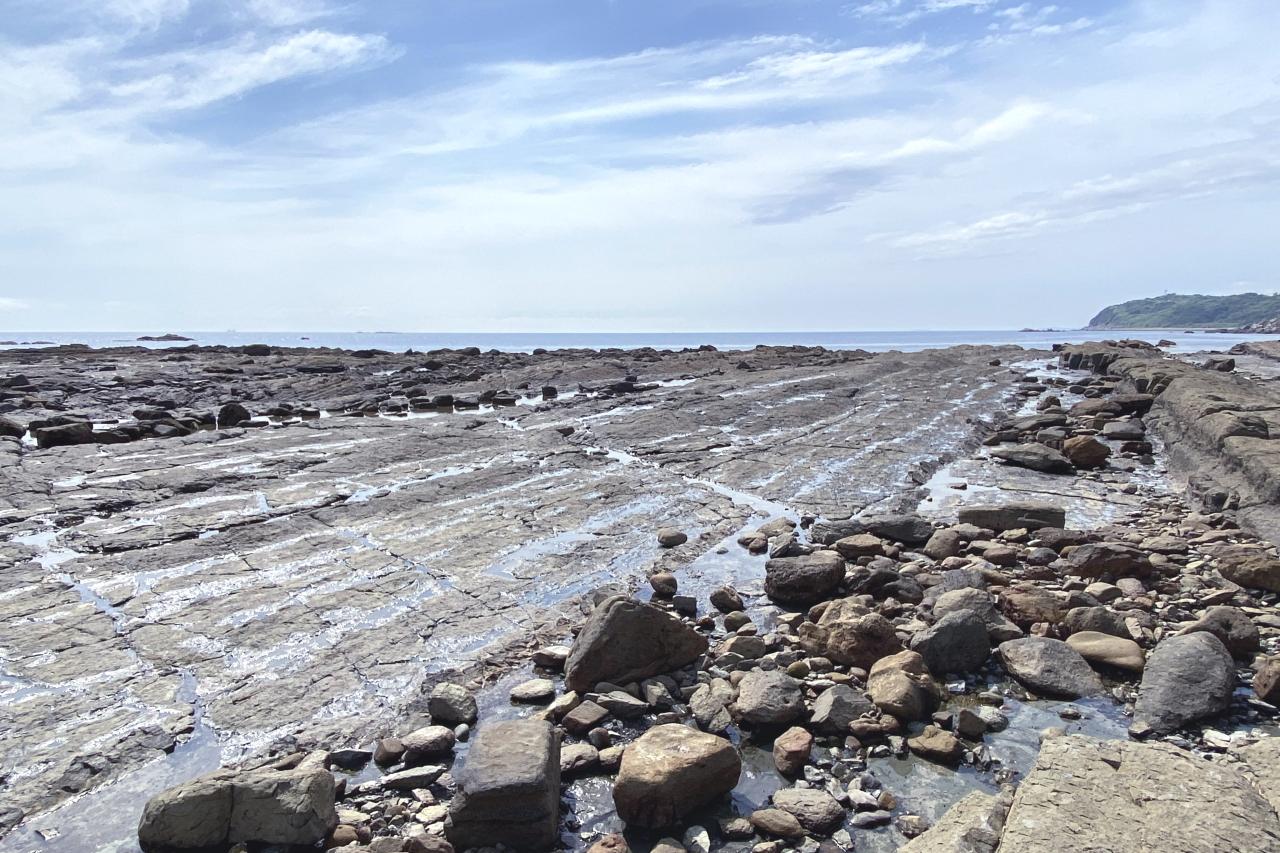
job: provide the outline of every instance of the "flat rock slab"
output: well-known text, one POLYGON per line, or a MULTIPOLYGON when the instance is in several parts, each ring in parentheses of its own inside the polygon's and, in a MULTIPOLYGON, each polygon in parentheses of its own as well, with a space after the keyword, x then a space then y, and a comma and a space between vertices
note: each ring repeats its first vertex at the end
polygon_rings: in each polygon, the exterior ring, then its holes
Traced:
POLYGON ((1204 759, 1166 744, 1100 741, 1083 736, 1065 736, 1045 741, 1034 769, 1019 786, 999 844, 999 853, 1097 853, 1101 851, 1162 851, 1166 853, 1206 853, 1210 851, 1280 851, 1280 818, 1241 766, 1204 759))
MULTIPOLYGON (((34 450, 0 439, 0 638, 7 689, 0 694, 0 754, 22 755, 25 772, 9 776, 4 802, 37 817, 59 802, 148 765, 167 764, 199 716, 226 760, 257 752, 282 737, 305 743, 369 743, 418 710, 440 672, 505 662, 508 644, 537 633, 559 640, 574 598, 611 582, 629 586, 658 571, 676 572, 683 590, 735 580, 714 560, 698 562, 760 513, 776 517, 855 511, 872 504, 901 501, 921 463, 968 452, 983 419, 1009 407, 1016 377, 988 361, 1026 352, 981 347, 883 356, 783 348, 740 353, 397 354, 360 358, 337 352, 196 350, 168 362, 169 353, 135 350, 0 354, 3 375, 21 372, 41 391, 14 418, 48 417, 42 399, 100 422, 129 417, 139 407, 179 407, 213 413, 230 400, 241 400, 255 417, 279 402, 325 412, 327 417, 253 429, 215 429, 177 438, 34 450), (560 397, 503 408, 394 416, 344 416, 404 396, 468 395, 523 386, 557 385, 560 397), (619 396, 595 391, 630 374, 641 384, 681 381, 619 396), (653 531, 678 525, 690 542, 664 550, 653 531)), ((140 811, 146 790, 125 806, 140 811)))

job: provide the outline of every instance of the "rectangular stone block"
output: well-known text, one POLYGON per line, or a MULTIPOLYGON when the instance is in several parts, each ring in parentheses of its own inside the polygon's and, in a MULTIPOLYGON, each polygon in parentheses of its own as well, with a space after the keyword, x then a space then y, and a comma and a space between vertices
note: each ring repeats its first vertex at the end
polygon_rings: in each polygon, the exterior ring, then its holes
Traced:
POLYGON ((559 813, 560 783, 560 737, 547 721, 527 719, 482 724, 457 776, 459 790, 452 803, 446 834, 457 849, 503 844, 517 851, 545 850, 556 842, 559 813))

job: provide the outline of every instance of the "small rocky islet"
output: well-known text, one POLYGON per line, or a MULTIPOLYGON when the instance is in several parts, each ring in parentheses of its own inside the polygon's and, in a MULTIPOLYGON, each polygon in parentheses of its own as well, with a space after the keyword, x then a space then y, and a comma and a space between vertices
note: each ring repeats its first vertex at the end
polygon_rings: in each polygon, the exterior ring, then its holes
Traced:
MULTIPOLYGON (((854 500, 838 489, 767 505, 738 493, 734 508, 692 519, 655 510, 642 513, 647 577, 617 572, 553 607, 558 616, 511 626, 523 639, 483 648, 484 660, 465 670, 435 669, 368 735, 345 724, 275 737, 219 770, 149 795, 137 831, 143 851, 342 849, 357 851, 541 850, 816 851, 1280 850, 1280 659, 1279 456, 1269 447, 1280 420, 1273 347, 1247 344, 1235 359, 1175 359, 1136 341, 1065 347, 1055 355, 974 351, 902 357, 913 374, 932 359, 964 367, 954 381, 971 399, 996 390, 997 417, 972 417, 930 465, 891 469, 898 501, 854 500), (1034 761, 1022 768, 1008 751, 1029 708, 1049 708, 1056 722, 1036 728, 1034 761), (925 772, 967 787, 915 787, 925 772)), ((93 590, 93 555, 159 553, 250 527, 324 516, 324 503, 274 519, 228 519, 197 532, 135 522, 66 537, 73 547, 60 552, 26 531, 53 515, 55 531, 76 531, 85 521, 17 490, 4 521, 12 528, 10 600, 35 584, 93 590), (74 583, 44 577, 68 566, 74 583)), ((892 410, 892 356, 811 352, 671 356, 699 384, 723 383, 695 420, 738 398, 742 374, 760 370, 755 419, 822 382, 823 404, 892 410), (735 388, 720 378, 734 357, 735 388)), ((684 488, 710 480, 706 457, 749 458, 759 446, 663 432, 690 403, 685 387, 632 378, 582 394, 590 408, 567 429, 561 403, 531 409, 515 426, 453 424, 446 432, 538 433, 566 443, 600 439, 609 413, 653 394, 661 463, 644 474, 661 503, 664 476, 685 464, 684 488)), ((213 426, 149 399, 178 444, 229 431, 238 455, 251 455, 254 435, 329 425, 280 413, 343 408, 312 402, 262 418, 252 401, 215 383, 204 393, 221 398, 213 426)), ((32 426, 10 413, 9 470, 45 462, 83 492, 101 445, 35 434, 100 418, 32 426)), ((114 624, 93 640, 104 653, 120 641, 138 658, 156 655, 147 639, 167 618, 136 582, 128 596, 108 593, 79 605, 114 624)), ((775 466, 800 469, 843 451, 809 412, 807 426, 776 415, 788 441, 817 433, 820 456, 780 457, 775 466)), ((403 429, 403 411, 457 409, 464 390, 447 401, 407 396, 404 410, 354 409, 403 429)), ((6 649, 40 620, 28 611, 4 614, 6 649)), ((47 373, 14 386, 6 399, 31 399, 49 386, 47 373)), ((0 789, 15 791, 33 774, 7 761, 0 789)), ((256 702, 232 690, 203 710, 216 723, 226 703, 256 702)), ((632 439, 623 458, 608 461, 635 469, 647 446, 632 439)), ((323 627, 298 614, 283 638, 323 627)), ((221 572, 222 596, 243 587, 241 574, 221 572)), ((2 706, 20 727, 36 718, 15 713, 27 696, 2 706)), ((283 707, 255 708, 253 720, 290 715, 283 707)), ((373 500, 417 487, 391 480, 373 500)), ((554 541, 580 559, 572 529, 554 541)), ((145 426, 119 444, 164 437, 145 426)), ((354 489, 332 506, 363 507, 354 489)), ((527 556, 532 561, 561 554, 547 546, 527 556)), ((217 683, 209 668, 183 672, 217 683)), ((107 776, 126 760, 101 759, 107 776)), ((531 382, 528 396, 556 398, 531 382)), ((25 817, 9 807, 8 827, 25 817)))

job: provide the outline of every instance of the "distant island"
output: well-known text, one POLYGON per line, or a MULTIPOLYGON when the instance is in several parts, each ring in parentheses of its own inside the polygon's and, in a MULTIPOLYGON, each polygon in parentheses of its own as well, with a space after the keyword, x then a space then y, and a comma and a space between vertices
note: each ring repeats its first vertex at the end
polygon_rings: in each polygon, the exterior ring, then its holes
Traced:
POLYGON ((156 336, 143 335, 135 340, 142 342, 180 342, 191 341, 195 339, 172 333, 156 336))
POLYGON ((1157 297, 1130 301, 1105 308, 1089 322, 1087 329, 1191 328, 1240 330, 1255 332, 1265 332, 1280 326, 1280 294, 1267 295, 1254 293, 1216 296, 1169 294, 1157 297))

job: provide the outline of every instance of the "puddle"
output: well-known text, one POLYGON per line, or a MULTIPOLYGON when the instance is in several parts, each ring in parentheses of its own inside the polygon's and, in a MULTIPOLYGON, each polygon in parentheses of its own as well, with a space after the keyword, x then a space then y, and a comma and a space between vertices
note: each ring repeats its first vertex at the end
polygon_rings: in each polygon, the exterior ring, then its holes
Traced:
POLYGON ((196 700, 193 677, 184 673, 183 698, 194 703, 194 728, 192 734, 169 754, 90 792, 25 822, 0 840, 0 853, 140 853, 136 838, 138 820, 147 801, 154 793, 217 769, 221 762, 221 749, 217 735, 205 719, 203 705, 196 700))

